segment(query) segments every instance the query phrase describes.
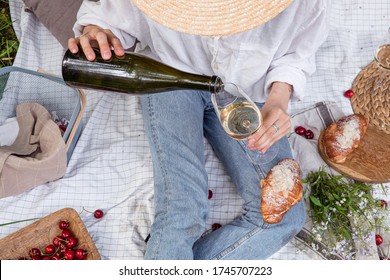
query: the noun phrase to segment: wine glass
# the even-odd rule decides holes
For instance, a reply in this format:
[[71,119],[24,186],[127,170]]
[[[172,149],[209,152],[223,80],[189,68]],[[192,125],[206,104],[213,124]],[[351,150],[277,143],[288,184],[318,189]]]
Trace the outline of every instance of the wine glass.
[[233,83],[224,83],[221,91],[212,94],[211,98],[214,108],[222,126],[226,133],[231,137],[241,142],[248,156],[253,163],[258,164],[263,164],[273,159],[278,151],[277,147],[272,147],[264,154],[257,150],[252,150],[248,148],[248,137],[252,135],[258,131],[262,125],[262,116],[258,107],[245,92]]
[[375,62],[380,68],[386,72],[386,75],[389,75],[390,65],[390,28],[389,28],[384,38],[377,49],[375,51],[375,56],[374,54]]

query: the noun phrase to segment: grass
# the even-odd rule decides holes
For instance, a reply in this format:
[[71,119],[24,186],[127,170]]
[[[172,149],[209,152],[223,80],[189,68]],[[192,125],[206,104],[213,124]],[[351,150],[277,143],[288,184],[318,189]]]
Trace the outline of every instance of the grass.
[[9,9],[9,0],[0,0],[0,68],[7,66],[11,66],[13,64],[19,44],[16,36],[13,29],[12,22]]

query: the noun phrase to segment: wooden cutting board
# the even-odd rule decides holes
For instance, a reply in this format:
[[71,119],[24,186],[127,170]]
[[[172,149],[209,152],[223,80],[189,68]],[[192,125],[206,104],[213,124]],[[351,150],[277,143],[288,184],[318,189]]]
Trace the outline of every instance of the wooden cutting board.
[[45,246],[52,243],[53,238],[61,232],[58,225],[61,220],[67,220],[69,223],[69,228],[77,239],[78,238],[79,247],[82,248],[88,252],[86,260],[100,260],[101,257],[90,235],[78,213],[72,208],[63,208],[30,224],[27,226],[1,239],[0,240],[0,260],[16,260],[22,257],[28,257],[28,253],[30,249],[35,247],[44,250]]
[[325,154],[323,143],[323,131],[320,135],[318,142],[319,153],[327,164],[334,169],[345,176],[358,181],[368,183],[383,183],[390,182],[390,135],[383,132],[372,126],[368,126],[366,133],[362,139],[358,148],[349,155],[344,163],[340,164],[329,161]]

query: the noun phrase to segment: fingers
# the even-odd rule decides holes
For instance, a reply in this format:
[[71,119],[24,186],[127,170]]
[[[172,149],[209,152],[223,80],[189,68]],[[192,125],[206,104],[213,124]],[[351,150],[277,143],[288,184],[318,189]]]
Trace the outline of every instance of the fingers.
[[264,126],[261,128],[262,132],[260,131],[248,139],[248,148],[254,150],[258,150],[264,153],[276,142],[287,134],[290,130],[291,122],[282,122],[279,120],[270,126]]
[[264,153],[276,142],[283,137],[290,131],[291,125],[291,120],[289,116],[286,112],[281,109],[273,108],[273,110],[267,111],[263,114],[263,124],[257,133],[253,135],[248,138],[248,148],[255,150],[259,150]]
[[111,44],[114,50],[114,53],[118,56],[123,56],[125,52],[124,53],[124,49],[120,41],[117,37],[113,35],[110,39]]
[[89,61],[92,61],[96,59],[96,55],[93,49],[92,44],[93,44],[89,34],[84,34],[79,37],[79,45],[80,45],[82,50]]
[[68,40],[68,46],[69,50],[73,53],[77,53],[80,47],[86,56],[88,60],[93,61],[96,57],[95,53],[94,48],[99,48],[100,52],[103,59],[107,60],[111,58],[111,50],[114,49],[114,53],[119,56],[124,55],[124,49],[120,41],[111,31],[107,29],[103,29],[97,26],[89,25],[84,28],[82,35],[76,38],[72,38]]
[[77,38],[70,38],[68,41],[68,47],[70,51],[74,54],[76,54],[79,50],[78,46],[79,42],[79,39]]

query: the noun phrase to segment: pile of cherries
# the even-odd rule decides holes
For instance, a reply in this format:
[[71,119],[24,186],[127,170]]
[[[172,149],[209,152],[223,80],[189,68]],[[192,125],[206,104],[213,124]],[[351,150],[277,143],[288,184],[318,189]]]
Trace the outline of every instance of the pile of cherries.
[[314,134],[312,130],[304,128],[303,126],[298,126],[295,128],[295,132],[299,135],[305,137],[307,139],[312,139],[314,138]]
[[26,260],[84,260],[88,257],[88,252],[84,249],[78,247],[79,243],[78,238],[74,236],[73,232],[69,228],[70,223],[65,220],[61,220],[58,225],[59,229],[61,230],[60,234],[53,238],[52,243],[47,245],[43,249],[37,248],[31,248],[28,253],[28,257],[23,257],[19,259]]

